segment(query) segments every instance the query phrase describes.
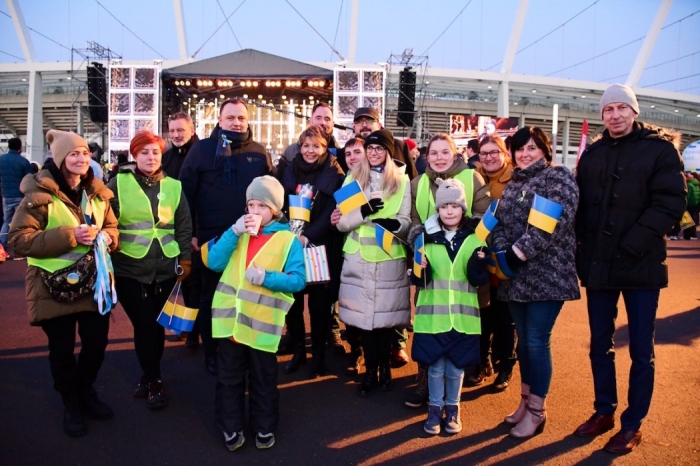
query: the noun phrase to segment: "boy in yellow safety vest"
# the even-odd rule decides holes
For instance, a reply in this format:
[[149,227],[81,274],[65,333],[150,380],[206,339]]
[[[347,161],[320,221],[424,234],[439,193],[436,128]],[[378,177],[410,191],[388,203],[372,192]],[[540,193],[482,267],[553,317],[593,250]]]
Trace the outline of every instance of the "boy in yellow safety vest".
[[424,426],[425,433],[439,435],[443,421],[446,432],[454,434],[462,430],[459,411],[459,403],[465,368],[479,364],[480,313],[476,287],[488,283],[490,278],[486,266],[486,244],[478,239],[473,231],[480,221],[466,216],[467,208],[464,186],[459,179],[447,179],[439,185],[435,198],[436,214],[428,218],[420,231],[411,233],[412,238],[423,232],[425,244],[420,276],[412,273],[411,280],[419,288],[414,325],[414,340],[412,348],[412,359],[428,367],[428,381],[429,401],[428,416]]
[[223,432],[227,448],[233,452],[244,444],[244,415],[246,380],[249,390],[251,427],[256,436],[256,445],[259,450],[273,447],[279,415],[279,391],[277,387],[277,352],[286,315],[294,301],[293,294],[307,286],[302,244],[290,230],[286,219],[281,213],[284,202],[284,189],[276,179],[270,176],[262,176],[254,179],[246,191],[247,211],[211,248],[208,255],[208,268],[218,272],[223,272],[212,302],[212,337],[220,339],[215,411],[217,427]]

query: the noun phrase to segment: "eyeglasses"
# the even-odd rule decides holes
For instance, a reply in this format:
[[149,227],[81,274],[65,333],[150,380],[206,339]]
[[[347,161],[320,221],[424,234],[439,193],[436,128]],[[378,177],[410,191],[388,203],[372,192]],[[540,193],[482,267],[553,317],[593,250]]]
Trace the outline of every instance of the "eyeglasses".
[[445,159],[449,159],[453,157],[455,155],[451,153],[453,152],[430,152],[426,157],[432,160],[440,158]]
[[496,158],[501,154],[501,150],[492,150],[494,151],[486,152],[481,152],[479,153],[479,157],[483,159],[492,158]]
[[364,125],[369,125],[373,124],[376,120],[372,118],[362,118],[355,120],[356,125],[357,124]]
[[368,146],[366,149],[367,152],[374,152],[380,154],[384,153],[386,150],[386,148],[382,146]]

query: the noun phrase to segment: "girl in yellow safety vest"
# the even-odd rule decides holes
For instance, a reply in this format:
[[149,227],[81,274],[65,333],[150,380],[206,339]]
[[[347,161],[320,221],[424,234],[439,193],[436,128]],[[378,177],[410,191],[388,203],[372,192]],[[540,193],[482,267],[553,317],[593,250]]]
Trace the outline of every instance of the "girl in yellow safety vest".
[[429,406],[427,419],[424,424],[425,433],[439,435],[443,421],[446,432],[455,434],[461,431],[459,403],[465,368],[479,365],[480,316],[476,287],[488,283],[490,278],[486,266],[485,243],[480,241],[473,232],[479,221],[466,216],[467,206],[463,183],[456,179],[450,179],[439,183],[435,198],[435,207],[438,213],[428,218],[423,226],[412,230],[410,237],[411,244],[422,233],[425,245],[420,274],[411,274],[411,280],[419,289],[414,326],[413,359],[428,367]]
[[232,451],[242,447],[245,414],[244,401],[247,380],[250,402],[250,418],[257,448],[264,449],[274,446],[279,413],[279,399],[277,361],[276,355],[286,315],[294,301],[293,293],[301,291],[307,285],[302,243],[289,229],[287,219],[281,214],[284,203],[284,187],[271,175],[254,178],[246,190],[247,212],[231,228],[227,229],[208,253],[208,267],[216,272],[223,272],[212,301],[212,333],[214,338],[219,338],[218,367],[215,410],[217,427],[223,432],[227,448]]

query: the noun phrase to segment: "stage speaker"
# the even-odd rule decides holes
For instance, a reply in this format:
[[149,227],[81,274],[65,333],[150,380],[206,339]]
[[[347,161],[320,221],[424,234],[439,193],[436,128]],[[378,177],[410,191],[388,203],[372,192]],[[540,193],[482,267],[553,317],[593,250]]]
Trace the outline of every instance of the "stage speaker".
[[399,94],[398,103],[397,126],[402,127],[412,127],[415,113],[416,72],[411,70],[408,66],[399,74]]
[[106,76],[107,70],[101,63],[93,62],[92,65],[87,67],[88,106],[90,118],[94,123],[108,123],[107,89]]

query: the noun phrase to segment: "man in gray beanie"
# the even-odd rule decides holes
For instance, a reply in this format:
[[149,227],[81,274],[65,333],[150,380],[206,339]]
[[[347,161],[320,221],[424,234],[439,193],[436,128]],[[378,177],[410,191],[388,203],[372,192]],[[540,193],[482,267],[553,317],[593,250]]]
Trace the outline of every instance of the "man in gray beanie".
[[613,428],[615,410],[618,405],[614,347],[613,341],[619,296],[624,298],[630,332],[629,350],[632,362],[629,379],[628,406],[620,418],[621,428],[605,445],[604,450],[617,454],[630,453],[642,440],[641,424],[649,409],[654,385],[654,330],[660,290],[668,286],[665,235],[680,219],[685,209],[685,183],[682,163],[678,149],[680,135],[668,130],[636,121],[640,110],[635,94],[628,86],[613,84],[604,93],[600,102],[600,109],[605,127],[602,137],[583,152],[577,170],[580,197],[575,226],[578,245],[576,259],[579,277],[586,290],[591,337],[590,354],[595,393],[594,414],[574,431],[576,435],[590,438]]

